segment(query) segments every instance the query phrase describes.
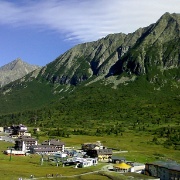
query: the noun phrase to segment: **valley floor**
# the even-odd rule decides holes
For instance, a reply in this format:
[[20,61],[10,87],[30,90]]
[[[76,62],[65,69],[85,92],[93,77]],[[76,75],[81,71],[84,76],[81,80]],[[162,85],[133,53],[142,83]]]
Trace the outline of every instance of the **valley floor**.
[[[83,168],[66,167],[62,168],[62,166],[56,167],[55,163],[44,163],[41,167],[40,162],[40,156],[36,155],[18,157],[13,155],[10,162],[10,157],[1,153],[0,156],[1,165],[0,172],[2,180],[15,180],[21,177],[24,179],[29,179],[31,174],[33,174],[35,178],[48,179],[51,177],[47,177],[47,174],[53,174],[56,179],[60,178],[63,179],[112,179],[112,177],[116,177],[116,179],[130,179],[129,176],[133,176],[137,180],[136,176],[141,176],[141,174],[127,173],[122,175],[122,174],[110,171],[106,171],[110,164],[104,163],[100,163],[96,166]],[[178,150],[164,148],[163,146],[154,144],[152,142],[151,136],[144,134],[142,139],[141,134],[124,133],[123,136],[94,136],[76,135],[72,135],[68,138],[61,138],[62,141],[66,143],[66,146],[73,147],[79,149],[82,143],[89,142],[93,142],[100,141],[106,146],[114,149],[115,154],[125,158],[130,161],[134,161],[142,163],[157,161],[161,160],[162,161],[172,160],[180,162],[180,151]],[[8,142],[0,141],[0,151],[3,152],[8,147],[13,145]],[[40,136],[38,141],[42,141],[48,137]],[[63,175],[60,177],[55,177],[56,174]],[[143,175],[142,179],[149,178]]]

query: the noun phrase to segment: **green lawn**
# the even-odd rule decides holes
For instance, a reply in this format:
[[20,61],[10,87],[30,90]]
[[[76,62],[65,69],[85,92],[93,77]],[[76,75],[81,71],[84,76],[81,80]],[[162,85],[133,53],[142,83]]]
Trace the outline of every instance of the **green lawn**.
[[[101,141],[103,144],[105,146],[116,149],[115,151],[121,150],[125,150],[129,152],[123,153],[118,152],[117,155],[124,157],[128,160],[133,161],[145,163],[146,162],[150,162],[158,160],[166,160],[171,159],[180,162],[180,151],[171,149],[167,149],[160,145],[156,145],[152,143],[152,136],[144,133],[142,136],[140,133],[128,133],[124,132],[122,136],[102,136],[104,137],[98,136],[72,135],[68,138],[61,138],[62,141],[66,143],[66,146],[70,146],[76,148],[80,148],[82,143],[88,142],[92,142]],[[69,167],[61,167],[63,166],[56,167],[55,163],[44,162],[44,163],[41,167],[40,162],[40,156],[36,155],[26,156],[12,156],[11,161],[10,160],[10,156],[4,155],[3,152],[8,147],[13,145],[11,144],[0,140],[0,152],[1,150],[0,157],[1,167],[0,169],[1,179],[6,180],[15,180],[21,177],[26,178],[30,178],[31,173],[37,177],[46,177],[47,174],[55,175],[60,174],[64,176],[80,175],[77,177],[73,177],[73,179],[109,179],[111,178],[102,174],[93,174],[82,176],[80,174],[84,173],[89,172],[100,170],[102,166],[106,165],[106,163],[99,163],[98,166],[85,168],[77,169],[71,166]],[[121,177],[120,179],[128,179],[128,177],[111,173],[111,177],[112,176],[117,178],[116,176]],[[40,140],[46,139],[48,137],[43,137],[39,136]],[[64,177],[60,179],[65,179]]]
[[104,144],[102,145],[119,150],[126,151],[128,151],[128,153],[121,153],[120,156],[124,156],[125,157],[129,160],[136,161],[144,163],[146,162],[150,162],[158,160],[166,160],[170,159],[175,161],[180,162],[180,151],[178,150],[164,148],[162,145],[156,145],[152,143],[152,136],[144,133],[145,134],[133,133],[123,133],[123,136],[102,136],[104,137],[98,136],[100,137],[94,136],[83,136],[73,135],[72,134],[70,138],[61,138],[62,141],[66,143],[67,146],[71,146],[80,147],[80,143],[81,144],[85,142],[93,142],[100,141]]

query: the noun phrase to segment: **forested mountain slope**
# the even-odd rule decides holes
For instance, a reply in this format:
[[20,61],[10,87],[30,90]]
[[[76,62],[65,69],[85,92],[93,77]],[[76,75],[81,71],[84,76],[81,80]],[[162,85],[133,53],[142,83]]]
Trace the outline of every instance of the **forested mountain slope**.
[[[110,92],[115,88],[119,94],[124,89],[122,96],[130,95],[133,102],[133,93],[137,91],[141,91],[140,94],[147,93],[146,88],[151,94],[158,92],[159,98],[163,93],[167,98],[169,94],[173,94],[173,98],[179,99],[180,73],[180,15],[165,13],[156,23],[152,24],[147,27],[139,29],[133,33],[125,34],[121,33],[117,34],[111,34],[106,37],[96,41],[78,45],[61,55],[51,63],[41,69],[34,71],[21,79],[9,84],[6,86],[0,89],[0,114],[4,114],[9,113],[27,110],[36,109],[56,101],[60,103],[69,98],[71,94],[76,93],[76,95],[80,104],[84,101],[78,93],[83,93],[78,89],[94,87],[98,89],[96,90],[103,93],[103,89],[107,89],[106,93]],[[96,98],[92,90],[91,99]],[[112,98],[109,96],[103,95],[105,99]],[[70,100],[72,107],[74,102]],[[92,108],[95,108],[95,104],[92,104]],[[132,90],[128,90],[130,86]],[[168,88],[168,91],[163,91]],[[81,112],[81,107],[78,111]],[[148,90],[149,87],[151,91]]]

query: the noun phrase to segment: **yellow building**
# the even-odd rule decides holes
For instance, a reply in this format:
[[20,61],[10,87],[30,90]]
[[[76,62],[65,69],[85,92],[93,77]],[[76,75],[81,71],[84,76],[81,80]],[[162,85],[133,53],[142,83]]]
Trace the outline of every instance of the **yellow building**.
[[130,172],[131,166],[123,162],[122,163],[114,165],[113,167],[114,171],[121,172]]

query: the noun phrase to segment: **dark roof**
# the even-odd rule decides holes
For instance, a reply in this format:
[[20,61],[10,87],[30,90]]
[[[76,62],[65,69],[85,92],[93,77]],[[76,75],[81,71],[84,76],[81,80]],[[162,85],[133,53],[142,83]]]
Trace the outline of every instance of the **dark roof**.
[[54,148],[54,146],[52,145],[33,145],[30,147],[35,148]]
[[91,148],[92,149],[96,147],[98,145],[94,144],[83,144],[82,147],[85,148]]
[[55,152],[59,151],[59,149],[52,145],[33,145],[29,148],[32,149],[33,149],[34,152],[53,152],[51,151]]
[[14,141],[38,141],[34,138],[26,136],[23,136],[18,138]]
[[42,141],[42,145],[50,145],[48,144],[56,146],[62,145],[66,144],[65,143],[58,140],[57,140],[51,139],[53,140],[47,140],[43,142]]
[[126,160],[124,157],[112,156],[111,159],[114,160]]
[[97,154],[102,155],[108,154],[106,155],[111,154],[112,154],[112,149],[98,149],[97,152]]
[[112,149],[95,149],[91,150],[88,150],[88,152],[91,152],[89,153],[94,152],[95,152],[99,155],[112,155]]
[[171,161],[155,161],[157,162],[147,163],[145,164],[150,165],[154,165],[165,168],[172,170],[180,171],[180,164],[175,163],[177,162]]
[[56,148],[45,148],[43,149],[34,149],[34,152],[53,152],[51,151],[56,152],[59,150]]
[[17,130],[20,132],[27,132],[27,130],[19,129],[21,130]]

